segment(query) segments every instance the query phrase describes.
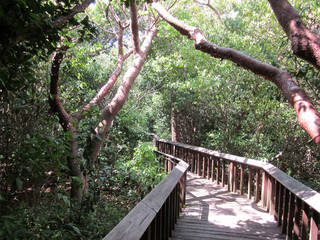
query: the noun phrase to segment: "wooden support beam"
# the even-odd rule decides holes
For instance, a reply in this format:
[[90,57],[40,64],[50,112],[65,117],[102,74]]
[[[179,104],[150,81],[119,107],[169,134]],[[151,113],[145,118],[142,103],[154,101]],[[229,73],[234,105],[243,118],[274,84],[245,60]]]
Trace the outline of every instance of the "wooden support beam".
[[302,203],[301,199],[297,198],[296,199],[295,209],[294,211],[293,228],[293,239],[299,239],[301,235],[301,229],[302,225],[301,223],[302,207]]
[[259,197],[259,193],[260,177],[260,170],[258,169],[256,169],[256,172],[255,181],[256,179],[255,184],[255,194],[254,198],[256,203],[260,200]]
[[225,161],[221,159],[220,161],[222,162],[221,167],[221,179],[222,187],[226,186],[225,185]]
[[309,221],[309,217],[310,213],[309,214],[310,209],[309,211],[309,207],[308,205],[304,203],[303,205],[302,214],[302,222],[301,239],[303,240],[307,240],[308,238]]
[[312,240],[318,240],[319,232],[319,213],[318,213],[314,211],[313,212],[310,219],[310,228],[309,239]]
[[242,163],[240,166],[240,195],[243,195],[244,189],[244,167]]
[[237,169],[237,165],[238,164],[234,163],[233,172],[233,180],[234,178],[233,183],[233,192],[236,193],[237,189],[238,182]]

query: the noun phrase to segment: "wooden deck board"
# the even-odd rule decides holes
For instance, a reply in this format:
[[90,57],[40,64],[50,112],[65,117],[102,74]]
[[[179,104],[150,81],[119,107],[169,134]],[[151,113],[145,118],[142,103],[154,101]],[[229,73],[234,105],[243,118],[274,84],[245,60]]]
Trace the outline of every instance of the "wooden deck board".
[[260,206],[244,197],[237,194],[228,192],[227,189],[217,185],[206,179],[201,178],[193,173],[188,173],[187,180],[187,186],[186,207],[182,212],[173,232],[172,240],[176,240],[221,239],[229,240],[230,239],[285,239],[285,238],[273,217],[269,214]]

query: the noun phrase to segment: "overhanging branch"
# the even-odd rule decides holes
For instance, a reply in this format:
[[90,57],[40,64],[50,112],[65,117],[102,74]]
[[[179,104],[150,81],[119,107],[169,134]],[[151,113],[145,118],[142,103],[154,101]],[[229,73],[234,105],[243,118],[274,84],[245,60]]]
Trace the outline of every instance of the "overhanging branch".
[[222,48],[207,41],[199,29],[194,27],[188,26],[170,14],[158,3],[153,3],[152,5],[162,18],[182,34],[187,36],[194,41],[194,45],[196,49],[209,54],[213,57],[230,60],[239,66],[261,76],[270,81],[276,84],[283,94],[295,109],[299,123],[318,145],[320,146],[320,119],[314,107],[309,100],[305,91],[294,83],[291,77],[286,71],[282,71],[269,64],[263,63],[234,49],[228,48]]
[[316,35],[313,34],[306,26],[303,22],[300,16],[294,8],[290,4],[287,0],[268,0],[277,18],[279,23],[288,37],[291,42],[291,47],[295,55],[300,58],[308,62],[314,66],[320,72],[320,42]]

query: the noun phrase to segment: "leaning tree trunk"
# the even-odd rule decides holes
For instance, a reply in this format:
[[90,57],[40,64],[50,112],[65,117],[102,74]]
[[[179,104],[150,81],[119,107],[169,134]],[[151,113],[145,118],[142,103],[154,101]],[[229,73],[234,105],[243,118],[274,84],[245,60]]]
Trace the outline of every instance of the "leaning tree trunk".
[[153,38],[155,37],[157,30],[154,23],[152,23],[151,27],[146,34],[145,39],[141,47],[140,48],[139,41],[139,28],[137,18],[137,6],[135,1],[133,1],[130,6],[131,16],[131,22],[132,42],[134,59],[131,65],[125,74],[122,82],[118,89],[116,94],[105,108],[102,116],[102,120],[99,124],[95,130],[96,132],[96,136],[94,136],[89,145],[90,159],[93,165],[95,164],[102,145],[107,133],[109,130],[115,117],[121,109],[125,103],[127,99],[132,86],[140,71],[146,59],[147,54],[151,46]]
[[178,116],[178,110],[177,110],[173,108],[171,110],[171,139],[173,142],[177,142],[178,140],[178,136],[177,138],[178,132],[178,128],[177,130],[178,125],[177,127],[178,121],[177,123],[178,119],[177,120]]
[[259,75],[272,82],[282,91],[282,93],[294,108],[298,118],[299,123],[311,137],[315,141],[318,146],[320,146],[320,119],[314,107],[309,100],[306,93],[303,89],[296,85],[290,76],[286,71],[282,71],[271,65],[263,63],[234,49],[228,48],[223,48],[213,44],[206,40],[199,28],[186,25],[166,11],[160,4],[155,2],[152,5],[162,18],[183,35],[187,36],[194,41],[194,45],[196,49],[209,54],[215,58],[225,59],[230,60],[238,65],[238,66],[251,71],[256,74]]
[[70,172],[70,175],[72,179],[71,184],[71,198],[76,200],[81,201],[82,197],[82,184],[84,181],[84,177],[82,172],[80,168],[80,163],[78,153],[77,127],[73,125],[74,121],[76,123],[77,121],[69,115],[62,104],[60,99],[58,89],[59,83],[59,71],[61,63],[63,59],[64,53],[68,48],[66,47],[62,47],[53,54],[51,72],[50,94],[52,96],[49,100],[52,110],[58,115],[60,123],[63,128],[65,132],[70,132],[70,139],[69,141],[71,152],[67,159]]

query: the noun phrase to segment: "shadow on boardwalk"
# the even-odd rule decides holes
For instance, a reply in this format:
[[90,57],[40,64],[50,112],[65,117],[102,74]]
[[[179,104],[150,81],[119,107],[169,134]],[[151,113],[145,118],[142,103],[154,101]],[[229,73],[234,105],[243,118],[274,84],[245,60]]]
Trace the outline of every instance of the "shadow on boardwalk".
[[201,178],[194,174],[188,172],[187,183],[187,194],[186,207],[182,212],[174,230],[172,239],[182,239],[186,240],[201,239],[205,240],[210,239],[285,239],[276,223],[271,215],[270,215],[258,205],[242,196],[237,194],[228,192],[226,189],[219,186],[206,179]]

